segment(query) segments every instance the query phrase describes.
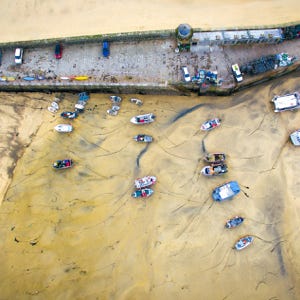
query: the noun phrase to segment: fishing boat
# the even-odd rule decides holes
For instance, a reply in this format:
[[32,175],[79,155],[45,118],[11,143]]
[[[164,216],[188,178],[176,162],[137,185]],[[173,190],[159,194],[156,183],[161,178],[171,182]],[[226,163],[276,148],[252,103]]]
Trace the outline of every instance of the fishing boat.
[[201,130],[206,131],[212,130],[213,129],[221,125],[221,120],[217,118],[213,118],[215,119],[208,120],[201,125]]
[[108,114],[112,116],[116,116],[118,114],[118,110],[110,109],[107,110],[107,114]]
[[202,159],[206,162],[210,164],[221,163],[225,161],[226,159],[226,155],[223,153],[213,153],[209,154],[210,153],[206,154],[204,158]]
[[51,104],[52,107],[56,110],[60,109],[59,108],[59,106],[57,102],[53,101]]
[[67,76],[61,76],[60,79],[63,80],[71,80],[71,78]]
[[146,177],[136,179],[135,182],[135,187],[138,189],[144,188],[152,185],[156,183],[156,177],[154,176],[144,176]]
[[247,247],[253,242],[254,238],[251,236],[245,236],[241,238],[235,243],[234,248],[237,250],[242,250]]
[[206,166],[201,170],[201,174],[203,174],[205,176],[212,176],[221,175],[229,171],[226,164],[222,163],[216,163],[218,164],[214,164]]
[[290,135],[291,143],[292,141],[293,145],[298,146],[300,146],[300,129],[296,131],[295,131],[292,133]]
[[142,100],[135,98],[131,98],[130,101],[131,103],[135,103],[136,105],[141,106],[143,104]]
[[53,168],[56,169],[64,169],[71,168],[73,164],[73,163],[72,159],[65,159],[63,160],[57,160],[57,161],[53,163]]
[[56,113],[57,111],[54,107],[50,106],[48,107],[48,111],[50,111],[52,113]]
[[9,76],[5,78],[7,79],[6,80],[9,82],[15,81],[17,79],[15,77]]
[[300,94],[297,92],[293,92],[295,93],[288,94],[281,96],[274,96],[272,100],[270,101],[274,103],[274,112],[279,112],[289,110],[293,110],[299,108],[300,108]]
[[212,196],[215,201],[222,202],[222,201],[231,199],[240,192],[240,188],[237,182],[235,181],[231,181],[229,182],[224,184],[218,187],[213,190]]
[[64,133],[72,132],[73,128],[72,125],[68,124],[59,124],[54,127],[56,131]]
[[65,111],[61,113],[61,117],[67,119],[73,119],[77,117],[78,115],[78,113],[76,112]]
[[151,143],[153,140],[152,136],[143,134],[139,134],[133,137],[133,139],[137,142]]
[[131,118],[130,121],[135,124],[147,124],[153,122],[155,118],[155,115],[151,113],[147,113],[149,114],[139,115]]
[[243,223],[244,220],[245,219],[239,216],[236,216],[226,221],[225,226],[225,228],[233,228],[238,226]]
[[149,188],[144,188],[146,189],[141,189],[137,190],[134,192],[133,192],[131,196],[135,198],[145,198],[150,197],[153,193],[154,191],[153,190]]
[[75,104],[75,111],[80,113],[84,112],[84,105],[80,104],[76,103],[78,104]]
[[0,82],[6,82],[7,81],[7,77],[3,76],[1,77],[0,78]]

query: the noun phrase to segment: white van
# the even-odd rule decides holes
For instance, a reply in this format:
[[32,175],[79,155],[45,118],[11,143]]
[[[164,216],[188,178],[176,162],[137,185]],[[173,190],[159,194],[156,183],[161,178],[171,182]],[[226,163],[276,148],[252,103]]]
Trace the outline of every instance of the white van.
[[15,63],[18,64],[22,64],[23,58],[23,48],[16,48],[15,53]]

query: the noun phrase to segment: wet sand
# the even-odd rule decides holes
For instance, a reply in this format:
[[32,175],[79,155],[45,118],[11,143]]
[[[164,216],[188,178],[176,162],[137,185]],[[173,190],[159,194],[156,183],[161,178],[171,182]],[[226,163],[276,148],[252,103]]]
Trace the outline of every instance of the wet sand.
[[[68,135],[56,133],[52,128],[63,120],[57,115],[53,116],[45,109],[55,95],[42,95],[42,101],[29,100],[37,94],[19,94],[14,99],[26,104],[26,113],[35,111],[32,103],[42,103],[43,109],[33,117],[32,130],[35,136],[18,161],[13,178],[1,207],[0,221],[1,225],[1,299],[29,299],[35,296],[39,299],[271,299],[296,299],[299,292],[299,205],[298,201],[299,171],[296,166],[300,156],[298,149],[292,146],[288,139],[289,133],[300,126],[300,112],[274,113],[270,101],[273,95],[300,89],[298,73],[275,80],[270,83],[241,92],[231,97],[180,97],[124,95],[119,115],[115,117],[105,114],[111,104],[108,95],[92,94],[86,112],[73,121],[75,130]],[[199,172],[203,166],[203,149],[209,152],[222,151],[228,155],[229,172],[222,177],[205,178]],[[130,196],[134,178],[150,174],[158,177],[152,197],[146,200],[134,199]],[[231,201],[216,203],[212,201],[211,194],[213,188],[229,180],[238,180],[243,191]],[[140,127],[129,123],[131,116],[152,111],[157,117],[153,124]],[[248,233],[256,237],[252,245],[241,253],[232,249],[236,239]],[[200,123],[216,115],[222,119],[222,126],[208,133],[199,131]],[[57,171],[51,168],[52,161],[67,157],[74,159],[75,165],[72,169]],[[225,220],[236,215],[245,216],[245,224],[233,230],[224,230]],[[132,137],[139,132],[154,136],[154,142],[147,146],[133,142]],[[72,109],[77,95],[66,94],[59,111]],[[138,107],[128,101],[131,96],[144,100],[144,106]],[[19,120],[10,126],[13,132],[22,127]],[[23,120],[17,112],[10,114],[11,119]]]
[[169,29],[175,29],[180,23],[189,23],[192,27],[206,30],[214,28],[240,27],[247,28],[260,25],[265,26],[272,24],[282,24],[299,21],[300,2],[296,0],[271,0],[258,1],[248,0],[216,0],[212,2],[195,0],[186,2],[181,0],[164,0],[140,1],[132,0],[122,1],[114,0],[98,2],[94,0],[79,0],[75,2],[71,0],[60,1],[53,0],[49,3],[44,1],[2,0],[1,4],[3,8],[0,13],[0,27],[6,29],[1,32],[0,42],[19,41],[77,36],[94,35],[112,33]]

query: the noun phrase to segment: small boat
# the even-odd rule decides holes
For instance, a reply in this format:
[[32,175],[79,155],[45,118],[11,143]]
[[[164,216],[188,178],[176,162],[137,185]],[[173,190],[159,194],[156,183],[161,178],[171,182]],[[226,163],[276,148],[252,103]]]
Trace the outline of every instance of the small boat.
[[75,76],[74,79],[78,81],[82,81],[87,80],[90,78],[87,76]]
[[66,76],[61,76],[60,79],[63,80],[71,80],[71,78]]
[[50,106],[48,107],[48,111],[50,111],[52,113],[56,113],[57,111],[54,107]]
[[78,95],[78,99],[79,97],[78,101],[85,101],[85,102],[89,100],[90,96],[89,97],[89,93],[85,92],[80,92]]
[[64,111],[66,112],[62,112],[61,115],[62,118],[71,119],[73,119],[77,117],[78,115],[78,113],[76,112]]
[[300,94],[297,92],[293,92],[295,93],[288,94],[281,96],[274,96],[272,100],[270,101],[274,103],[274,112],[279,112],[288,110],[292,110],[300,108]]
[[52,107],[56,110],[60,109],[59,108],[59,106],[57,102],[53,101],[51,104]]
[[245,236],[241,238],[235,243],[234,249],[235,248],[237,250],[241,250],[247,247],[253,242],[254,238],[251,236]]
[[68,124],[59,124],[54,127],[56,131],[65,133],[70,132],[72,132],[73,128],[72,125]]
[[135,187],[138,189],[144,188],[152,185],[156,183],[156,177],[154,176],[144,176],[146,177],[136,179],[135,182]]
[[223,153],[214,153],[210,154],[206,154],[204,158],[202,159],[206,162],[212,164],[224,162],[226,159],[226,155]]
[[1,77],[0,78],[0,82],[6,82],[7,81],[7,77],[3,76]]
[[65,159],[63,160],[57,160],[57,161],[53,163],[53,168],[56,169],[64,169],[71,168],[73,164],[73,161],[70,159]]
[[214,200],[220,202],[222,201],[231,199],[240,192],[240,188],[237,182],[235,181],[231,181],[229,182],[224,184],[218,187],[213,190],[212,196]]
[[84,105],[80,104],[76,103],[78,104],[75,104],[75,111],[80,113],[84,112]]
[[140,134],[133,137],[133,139],[137,142],[151,143],[153,140],[152,136],[147,135],[143,134]]
[[36,78],[38,80],[44,80],[47,78],[43,75],[37,75]]
[[226,225],[225,223],[225,228],[233,228],[238,226],[243,223],[244,220],[245,219],[239,216],[236,216],[231,219],[227,220]]
[[11,76],[9,76],[5,79],[9,82],[11,82],[16,80],[16,78]]
[[114,96],[110,96],[110,100],[115,103],[120,103],[122,100],[122,98],[118,96],[112,95]]
[[139,106],[143,105],[143,104],[142,100],[134,98],[131,98],[130,101],[132,103],[134,103]]
[[293,145],[298,146],[300,146],[300,129],[296,131],[295,131],[292,133],[290,135],[291,143],[292,141]]
[[222,163],[217,163],[219,164],[214,164],[207,166],[204,167],[201,171],[201,173],[205,176],[212,176],[221,175],[229,171],[226,164]]
[[149,114],[139,115],[131,118],[130,121],[135,124],[147,124],[153,122],[155,118],[155,115],[151,113],[147,113]]
[[149,197],[153,194],[153,190],[149,188],[144,188],[146,189],[141,189],[137,190],[134,192],[133,192],[131,196],[135,198],[145,198]]
[[24,79],[22,80],[29,81],[34,81],[36,78],[33,76],[26,76],[22,78]]
[[209,120],[205,122],[201,125],[201,130],[208,131],[213,129],[221,125],[221,120],[217,118],[216,118]]
[[108,109],[107,112],[107,114],[114,116],[116,116],[118,113],[118,111],[113,109]]

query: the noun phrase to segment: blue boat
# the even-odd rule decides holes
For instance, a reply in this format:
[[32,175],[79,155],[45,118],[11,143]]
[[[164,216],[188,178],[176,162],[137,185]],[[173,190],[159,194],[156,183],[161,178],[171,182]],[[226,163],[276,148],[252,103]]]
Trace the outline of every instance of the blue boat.
[[27,81],[31,81],[35,80],[35,77],[31,76],[27,76],[23,77],[23,80]]
[[229,182],[224,184],[214,189],[212,196],[214,200],[220,202],[226,200],[228,200],[232,198],[240,192],[240,188],[237,182],[235,181],[231,181]]
[[235,243],[234,249],[235,248],[237,250],[242,250],[247,247],[253,242],[254,238],[251,236],[245,236],[241,238]]
[[145,189],[139,189],[134,192],[133,192],[131,196],[135,198],[146,198],[151,196],[152,195],[154,191],[152,189],[148,188],[143,188]]
[[65,111],[61,113],[61,117],[67,119],[75,119],[78,115],[78,113],[76,112]]
[[239,216],[236,216],[231,219],[227,220],[226,225],[225,223],[225,228],[230,228],[228,229],[236,227],[243,223],[244,220],[245,219]]

